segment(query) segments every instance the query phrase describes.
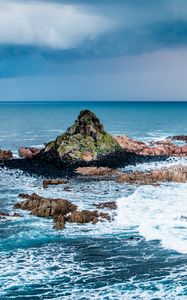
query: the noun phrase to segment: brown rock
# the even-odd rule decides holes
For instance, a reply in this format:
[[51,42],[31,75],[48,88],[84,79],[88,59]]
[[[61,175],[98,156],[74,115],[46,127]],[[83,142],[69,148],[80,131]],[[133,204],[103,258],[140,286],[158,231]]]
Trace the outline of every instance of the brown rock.
[[118,172],[117,171],[117,170],[106,167],[80,167],[76,169],[75,172],[82,175],[87,176],[103,176],[108,175],[114,173]]
[[9,150],[1,150],[0,148],[0,160],[3,160],[1,161],[5,160],[9,160],[13,158],[13,153]]
[[183,166],[177,166],[169,168],[164,168],[157,170],[145,173],[143,172],[135,172],[131,174],[124,173],[120,175],[119,174],[118,181],[122,183],[141,184],[153,184],[159,182],[164,182],[168,181],[173,182],[178,182],[182,183],[187,181],[187,167]]
[[67,182],[67,180],[57,179],[50,179],[48,180],[44,180],[43,183],[43,188],[48,188],[49,185],[55,185],[66,184]]
[[53,228],[61,230],[65,228],[65,224],[67,220],[67,218],[65,216],[61,215],[58,215],[54,216],[53,220],[54,224]]
[[42,197],[34,193],[30,195],[26,194],[21,194],[18,196],[24,199],[29,199],[15,205],[15,208],[20,209],[27,210],[31,211],[32,214],[41,217],[49,217],[60,214],[65,215],[76,210],[77,208],[78,207],[67,200],[63,199],[54,199]]
[[98,213],[98,211],[93,211],[84,210],[80,211],[76,211],[72,213],[71,214],[68,218],[68,222],[84,224],[85,223],[93,223],[93,224],[97,223],[100,219],[110,220],[110,217],[108,213]]
[[41,149],[34,147],[21,147],[18,149],[18,153],[21,158],[33,158],[31,157],[35,156],[41,152]]

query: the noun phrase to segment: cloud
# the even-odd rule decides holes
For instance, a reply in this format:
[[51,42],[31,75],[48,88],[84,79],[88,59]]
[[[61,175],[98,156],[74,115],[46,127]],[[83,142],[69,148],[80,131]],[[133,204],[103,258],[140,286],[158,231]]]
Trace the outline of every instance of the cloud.
[[112,18],[86,10],[81,6],[56,3],[44,2],[41,1],[35,2],[1,0],[0,3],[0,44],[7,45],[20,45],[48,47],[56,49],[70,49],[78,47],[82,42],[91,41],[95,39],[99,36],[113,29],[117,26],[117,22],[112,19]]

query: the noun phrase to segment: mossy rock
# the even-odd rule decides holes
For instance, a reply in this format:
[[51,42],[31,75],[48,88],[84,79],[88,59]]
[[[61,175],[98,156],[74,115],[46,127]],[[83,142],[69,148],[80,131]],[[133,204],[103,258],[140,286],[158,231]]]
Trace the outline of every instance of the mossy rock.
[[102,155],[116,151],[121,149],[120,145],[116,141],[112,136],[105,132],[103,126],[98,119],[94,113],[87,110],[80,112],[78,118],[72,126],[68,128],[65,133],[57,137],[55,141],[53,141],[46,145],[45,151],[56,150],[59,156],[62,161],[64,157],[68,158],[72,160],[85,160],[85,156],[87,160],[93,160],[97,159],[98,155]]

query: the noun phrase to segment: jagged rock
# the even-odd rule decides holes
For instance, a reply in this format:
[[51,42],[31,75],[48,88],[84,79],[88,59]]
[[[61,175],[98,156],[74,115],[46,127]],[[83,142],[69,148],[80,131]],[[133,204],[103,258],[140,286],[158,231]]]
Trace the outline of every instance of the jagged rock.
[[118,136],[114,138],[116,139],[116,141],[120,144],[121,148],[129,152],[147,156],[187,156],[187,146],[181,146],[183,147],[178,146],[171,142],[172,141],[168,139],[161,141],[155,142],[151,142],[149,145],[144,143],[143,142],[132,139],[126,136]]
[[51,142],[46,145],[45,149],[42,154],[45,158],[49,159],[58,158],[61,160],[65,159],[76,160],[80,161],[81,160],[88,161],[97,160],[98,156],[113,152],[121,149],[121,148],[115,139],[104,131],[103,126],[98,119],[95,114],[87,110],[85,110],[80,112],[78,118],[72,126],[68,128],[66,132],[56,138],[56,140]]
[[106,202],[97,204],[93,204],[95,205],[97,209],[105,209],[103,208],[112,209],[117,209],[117,205],[115,201],[111,201],[113,202]]
[[174,166],[176,167],[164,168],[145,173],[143,172],[136,172],[128,174],[122,173],[124,174],[119,175],[118,180],[118,181],[122,183],[139,184],[153,184],[159,182],[167,182],[165,181],[174,182],[183,183],[187,181],[187,167],[185,166]]
[[55,185],[66,184],[67,182],[67,180],[59,179],[50,179],[48,180],[44,180],[43,183],[43,188],[48,188],[49,185]]
[[61,230],[65,228],[65,224],[67,220],[67,218],[65,216],[61,215],[55,215],[53,219],[54,224],[53,228],[56,229]]
[[80,211],[75,211],[69,215],[68,220],[68,222],[77,223],[82,223],[80,224],[89,223],[96,223],[101,219],[110,220],[110,218],[109,214],[105,213],[98,213],[98,211],[93,211],[84,210]]
[[31,158],[35,156],[40,153],[41,149],[34,147],[21,147],[18,149],[18,153],[21,158]]
[[18,209],[21,209],[31,211],[32,214],[41,217],[51,217],[55,215],[59,215],[60,214],[65,215],[76,210],[77,208],[78,207],[67,200],[63,199],[54,199],[42,197],[34,193],[30,195],[26,194],[20,194],[19,197],[27,200],[20,203],[17,203],[14,207]]
[[0,218],[5,218],[10,217],[14,218],[21,217],[21,215],[17,213],[11,214],[7,212],[2,212],[1,210],[0,214]]
[[1,161],[8,160],[12,159],[13,157],[13,153],[9,150],[1,150],[0,148],[0,159]]

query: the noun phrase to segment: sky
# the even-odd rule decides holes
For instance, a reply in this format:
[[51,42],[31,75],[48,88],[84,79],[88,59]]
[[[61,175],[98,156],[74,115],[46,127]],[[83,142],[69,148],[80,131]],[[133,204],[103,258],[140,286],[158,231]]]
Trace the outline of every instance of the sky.
[[187,0],[181,0],[34,0],[0,0],[0,101],[27,100],[79,100],[96,101],[114,100],[119,101],[126,100],[130,101],[137,100],[187,100]]

